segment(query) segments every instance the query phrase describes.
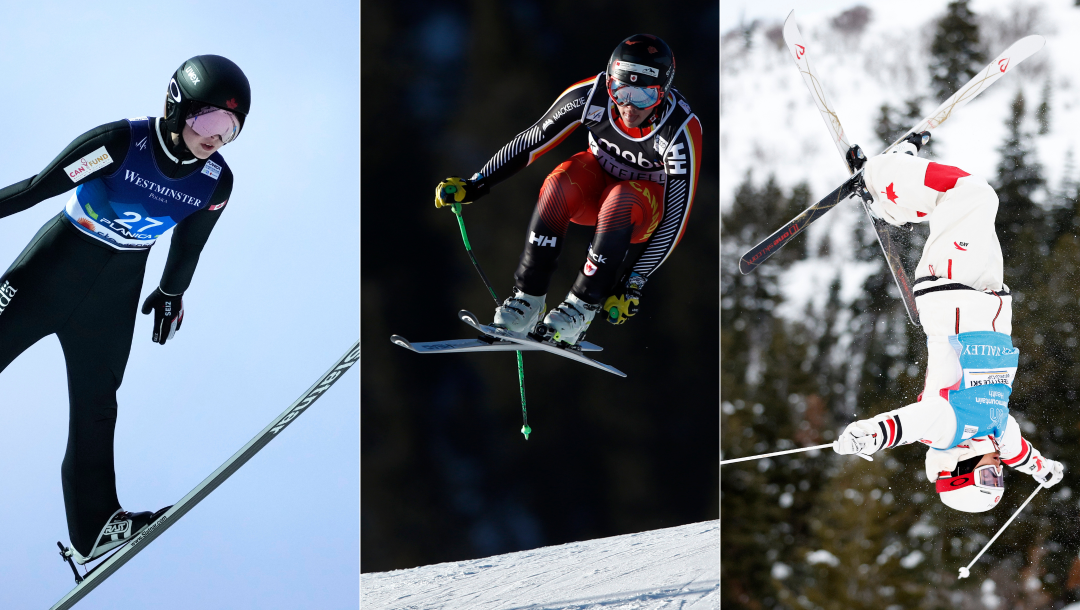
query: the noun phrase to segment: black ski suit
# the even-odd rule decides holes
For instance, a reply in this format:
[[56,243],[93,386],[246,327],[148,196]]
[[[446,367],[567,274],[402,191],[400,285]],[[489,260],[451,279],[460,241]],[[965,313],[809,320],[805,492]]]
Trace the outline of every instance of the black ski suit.
[[160,283],[161,291],[175,296],[188,288],[202,248],[225,206],[232,187],[232,173],[217,153],[204,162],[188,155],[183,163],[166,146],[160,120],[143,118],[107,123],[78,137],[38,175],[0,190],[0,217],[10,215],[77,187],[65,210],[44,225],[0,279],[0,371],[40,338],[56,333],[65,354],[70,406],[68,443],[61,470],[70,541],[78,552],[88,554],[103,526],[120,506],[116,491],[113,458],[113,437],[117,414],[116,392],[122,381],[131,345],[145,265],[151,244],[163,231],[175,225],[167,264]]

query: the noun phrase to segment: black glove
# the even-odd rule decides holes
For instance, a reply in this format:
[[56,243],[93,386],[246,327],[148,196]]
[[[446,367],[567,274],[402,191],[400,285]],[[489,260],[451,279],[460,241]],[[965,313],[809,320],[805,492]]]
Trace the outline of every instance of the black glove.
[[478,180],[464,179],[452,175],[438,184],[435,197],[435,204],[437,208],[453,205],[455,203],[467,204],[475,201],[487,194],[489,190],[482,178]]
[[182,295],[167,295],[158,288],[145,299],[141,310],[143,314],[148,314],[153,310],[154,318],[152,340],[157,343],[164,345],[168,339],[172,339],[181,325],[183,317],[183,308]]
[[647,281],[646,277],[632,272],[621,293],[610,296],[606,299],[603,308],[607,315],[607,322],[614,324],[623,324],[632,316],[636,314],[641,296],[641,289]]

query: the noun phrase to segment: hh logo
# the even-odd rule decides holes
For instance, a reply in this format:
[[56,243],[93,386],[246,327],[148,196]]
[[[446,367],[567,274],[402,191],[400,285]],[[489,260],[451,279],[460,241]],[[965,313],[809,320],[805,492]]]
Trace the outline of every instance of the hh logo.
[[551,236],[546,236],[538,235],[534,232],[530,232],[530,237],[529,242],[542,247],[545,246],[555,247],[557,241],[557,237]]
[[954,242],[954,246],[955,246],[957,250],[963,251],[967,251],[967,247],[969,246],[969,242]]
[[890,201],[895,204],[897,201],[898,197],[894,190],[894,183],[890,183],[883,192]]
[[796,59],[802,59],[802,58],[805,54],[805,47],[801,45],[795,44],[796,50]]
[[1007,70],[1009,62],[1009,58],[1004,58],[999,60],[998,64],[1000,72],[1003,73]]

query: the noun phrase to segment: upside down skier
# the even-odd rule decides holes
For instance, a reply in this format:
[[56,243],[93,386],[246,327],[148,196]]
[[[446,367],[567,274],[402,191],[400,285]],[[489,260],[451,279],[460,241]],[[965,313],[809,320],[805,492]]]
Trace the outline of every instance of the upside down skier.
[[999,201],[993,187],[960,169],[916,157],[918,140],[903,143],[894,151],[908,153],[879,155],[864,162],[864,183],[872,197],[871,212],[893,225],[929,221],[930,232],[917,268],[913,287],[920,320],[927,338],[928,355],[924,390],[913,404],[847,425],[834,444],[836,453],[871,455],[879,450],[917,442],[929,445],[925,460],[926,475],[947,507],[966,512],[983,512],[997,505],[1005,489],[1002,463],[1035,478],[1043,486],[1050,487],[1062,480],[1063,464],[1045,457],[1024,438],[1007,406],[1020,353],[1011,343],[1011,295],[1003,280],[1003,259],[994,226]]
[[[569,86],[536,123],[516,136],[470,178],[449,177],[437,186],[435,207],[475,201],[553,148],[581,124],[587,128],[589,148],[570,157],[545,178],[526,236],[526,243],[514,276],[513,292],[495,312],[494,326],[522,335],[532,332],[542,319],[550,338],[569,345],[577,344],[601,307],[610,323],[621,324],[637,313],[642,289],[648,277],[666,260],[683,235],[696,191],[701,155],[701,125],[683,96],[671,86],[676,66],[671,50],[659,37],[640,33],[621,41],[611,56],[606,71]],[[571,290],[563,302],[545,315],[547,291],[570,223],[596,227],[592,242]]]
[[70,541],[70,557],[82,565],[125,543],[166,511],[124,512],[117,497],[113,458],[113,437],[117,414],[117,394],[129,356],[146,261],[152,244],[168,229],[174,228],[169,254],[160,283],[143,301],[142,314],[154,313],[152,340],[163,345],[173,338],[183,319],[183,293],[188,289],[202,248],[226,206],[234,176],[218,150],[238,136],[250,107],[250,89],[246,76],[233,62],[221,56],[203,55],[186,60],[174,74],[168,86],[164,118],[144,117],[102,124],[78,137],[37,175],[0,190],[0,218],[19,212],[75,188],[63,211],[46,223],[0,279],[0,371],[42,337],[56,333],[65,354],[70,405],[68,441],[61,471]]

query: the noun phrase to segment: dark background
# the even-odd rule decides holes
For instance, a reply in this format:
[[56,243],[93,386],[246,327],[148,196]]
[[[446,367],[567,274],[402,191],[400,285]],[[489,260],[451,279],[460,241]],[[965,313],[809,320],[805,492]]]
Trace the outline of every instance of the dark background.
[[[719,518],[719,220],[718,197],[719,50],[718,3],[703,1],[664,7],[652,2],[557,1],[393,2],[366,0],[361,3],[361,235],[362,367],[361,408],[361,571],[385,571],[710,520]],[[452,212],[433,207],[434,186],[447,175],[471,176],[503,145],[538,119],[566,86],[604,70],[611,51],[624,38],[640,31],[659,35],[674,49],[677,67],[674,85],[689,101],[704,126],[703,169],[689,225],[681,243],[644,289],[640,313],[623,327],[596,321],[587,339],[606,348],[598,358],[628,373],[626,380],[553,355],[525,353],[525,381],[532,434],[527,442],[520,433],[521,411],[514,354],[418,355],[390,343],[392,333],[417,342],[475,336],[457,317],[458,309],[469,309],[489,320],[495,305],[469,262]],[[501,299],[507,295],[542,179],[561,161],[588,146],[581,127],[557,148],[464,210],[472,246]],[[572,225],[547,301],[556,305],[568,291],[593,229]]]

